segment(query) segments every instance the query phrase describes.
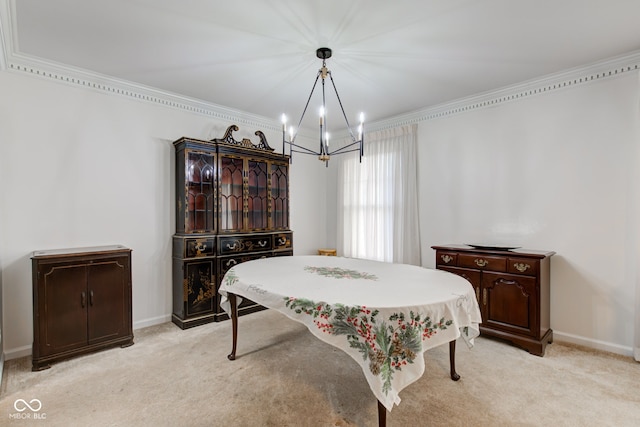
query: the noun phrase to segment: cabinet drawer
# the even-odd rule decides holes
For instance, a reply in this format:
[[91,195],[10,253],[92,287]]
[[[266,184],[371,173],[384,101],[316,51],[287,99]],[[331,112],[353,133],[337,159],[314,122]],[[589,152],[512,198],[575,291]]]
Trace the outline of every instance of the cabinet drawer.
[[198,257],[215,256],[215,238],[206,238],[204,239],[185,239],[185,254],[187,258]]
[[460,253],[458,256],[458,266],[464,267],[503,272],[506,271],[506,264],[507,258],[503,257],[478,254],[464,254]]
[[187,258],[202,258],[215,256],[216,252],[216,240],[214,236],[193,238],[192,236],[188,238],[180,236],[174,236],[173,241],[173,257],[182,259]]
[[237,255],[219,258],[219,265],[220,277],[223,278],[227,271],[236,265],[245,262],[257,259],[267,258],[272,256],[272,254],[251,254],[249,255]]
[[539,265],[539,260],[535,259],[527,258],[508,258],[507,265],[507,270],[509,273],[529,275],[532,276],[536,276],[538,271]]
[[292,247],[292,233],[278,233],[273,235],[273,246],[274,250],[278,250],[289,249]]
[[220,237],[219,242],[219,254],[221,255],[242,253],[272,250],[272,235],[259,235],[257,236],[246,236],[224,237]]
[[458,254],[454,252],[437,251],[436,256],[436,265],[441,266],[457,266],[457,260]]

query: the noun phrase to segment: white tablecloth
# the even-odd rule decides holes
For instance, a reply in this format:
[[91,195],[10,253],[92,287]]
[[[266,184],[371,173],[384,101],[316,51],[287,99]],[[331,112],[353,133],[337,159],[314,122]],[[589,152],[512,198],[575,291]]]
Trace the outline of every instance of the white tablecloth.
[[419,378],[425,370],[423,354],[426,350],[454,340],[462,335],[469,346],[479,333],[480,312],[471,283],[462,278],[447,272],[408,265],[329,256],[285,256],[250,261],[235,266],[226,273],[220,288],[222,308],[230,315],[229,293],[246,297],[264,306],[280,311],[289,317],[306,325],[316,337],[343,350],[359,363],[375,396],[389,410],[400,402],[399,391]]

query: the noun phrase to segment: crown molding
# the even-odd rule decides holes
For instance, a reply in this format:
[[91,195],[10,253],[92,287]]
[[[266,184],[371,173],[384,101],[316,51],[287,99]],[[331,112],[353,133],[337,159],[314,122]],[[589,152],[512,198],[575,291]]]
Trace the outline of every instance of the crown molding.
[[0,0],[0,71],[5,70],[7,66],[8,48],[8,42],[9,40],[5,34],[8,33],[10,26],[11,28],[9,17],[13,15],[9,13],[9,5],[8,0]]
[[226,121],[275,131],[281,130],[281,125],[270,118],[266,118],[230,108],[143,85],[119,79],[93,72],[20,54],[13,53],[10,57],[7,66],[8,71],[25,74],[95,91],[159,105]]
[[[21,73],[95,91],[159,105],[264,130],[281,131],[281,123],[277,120],[233,109],[201,100],[192,98],[77,68],[18,53],[15,19],[15,0],[0,0],[0,70]],[[640,70],[640,50],[632,53],[541,77],[514,85],[414,111],[367,124],[367,132],[386,129],[426,121],[499,105],[510,102],[619,76]],[[301,131],[300,137],[314,137],[310,130]],[[350,133],[345,129],[338,137],[347,137]]]
[[590,65],[578,67],[502,88],[411,112],[368,124],[368,132],[420,122],[463,113],[483,108],[494,107],[501,104],[569,88],[594,82],[626,75],[630,72],[636,72],[640,70],[640,50],[628,54],[597,62]]
[[281,131],[281,124],[276,120],[252,114],[242,111],[139,84],[115,78],[79,68],[19,53],[17,46],[15,0],[0,0],[0,71],[15,72],[49,80],[68,85],[154,104],[187,112],[198,114],[232,123],[262,130]]

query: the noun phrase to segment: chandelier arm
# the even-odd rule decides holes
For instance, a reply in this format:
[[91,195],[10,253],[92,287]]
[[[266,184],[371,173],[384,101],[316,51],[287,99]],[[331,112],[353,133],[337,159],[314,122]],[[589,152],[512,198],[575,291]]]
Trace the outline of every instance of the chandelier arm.
[[290,151],[302,154],[310,155],[314,155],[315,156],[319,154],[314,152],[302,151],[293,149]]
[[305,151],[295,151],[307,154],[319,155],[321,153],[318,153],[306,147],[296,144],[292,142],[289,142],[290,147],[293,147],[298,148],[303,150]]
[[335,84],[334,80],[330,71],[328,73],[332,84],[339,104],[349,132],[354,143],[357,142],[350,125],[347,117],[342,103]]
[[302,122],[306,113],[309,104],[313,94],[319,78],[321,74],[321,70],[319,70],[308,98],[304,108],[297,127],[296,132],[291,139],[291,142],[294,142],[296,138]]
[[[355,141],[357,142],[354,142],[339,148],[329,153],[331,155],[337,154],[341,154],[354,151],[360,151],[359,142],[360,141]],[[353,145],[358,145],[358,147],[347,150],[349,148],[355,146]]]

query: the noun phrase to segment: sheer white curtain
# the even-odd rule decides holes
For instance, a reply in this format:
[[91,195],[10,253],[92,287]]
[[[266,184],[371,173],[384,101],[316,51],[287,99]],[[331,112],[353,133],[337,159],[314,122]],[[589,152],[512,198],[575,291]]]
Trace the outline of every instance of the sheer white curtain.
[[338,173],[338,194],[337,249],[342,256],[418,265],[421,263],[418,218],[417,183],[416,161],[417,155],[417,124],[365,134],[364,156],[361,164],[357,156],[343,156]]

